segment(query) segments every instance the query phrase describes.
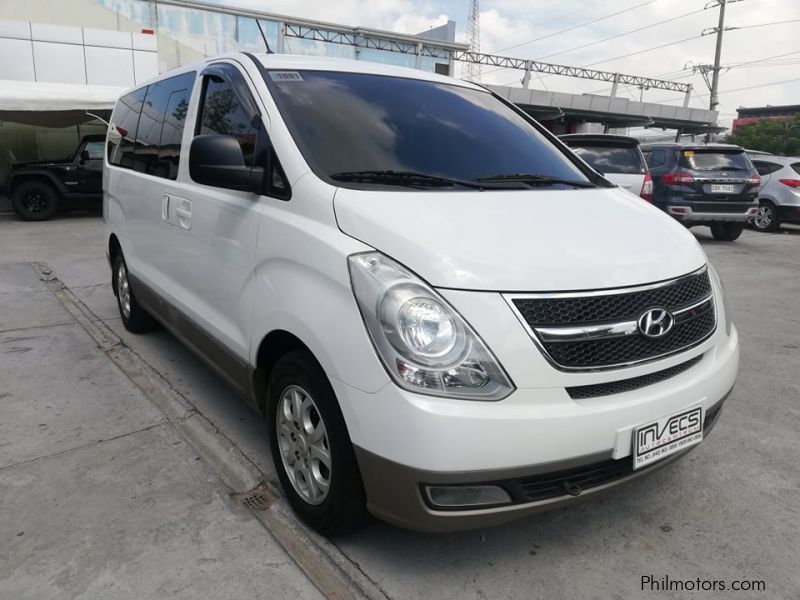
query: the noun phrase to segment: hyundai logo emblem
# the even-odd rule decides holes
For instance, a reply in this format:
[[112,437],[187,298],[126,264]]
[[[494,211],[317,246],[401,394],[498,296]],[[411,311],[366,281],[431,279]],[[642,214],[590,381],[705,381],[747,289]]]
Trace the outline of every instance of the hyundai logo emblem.
[[667,334],[674,327],[674,317],[669,311],[663,308],[651,308],[638,319],[638,330],[645,336],[649,338],[659,338]]

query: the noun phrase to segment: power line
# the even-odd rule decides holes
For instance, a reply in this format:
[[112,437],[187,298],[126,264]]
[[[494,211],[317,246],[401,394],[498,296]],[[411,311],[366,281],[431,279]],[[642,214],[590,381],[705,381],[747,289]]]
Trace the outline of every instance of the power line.
[[548,39],[567,32],[608,19],[615,16],[632,11],[655,2],[659,0],[649,0],[640,4],[600,17],[557,31],[542,37],[529,40],[506,47],[495,50],[493,52],[501,52],[536,42]]
[[565,18],[566,17],[581,12],[585,13],[588,10],[594,7],[610,2],[612,0],[600,0],[600,1],[592,3],[587,6],[582,6],[579,8],[556,16],[537,23],[538,26]]
[[728,28],[730,30],[740,30],[756,28],[785,24],[800,22],[800,19],[793,19],[789,20],[778,21],[758,24],[740,26],[736,26]]
[[[720,95],[730,93],[765,87],[769,87],[782,84],[796,82],[800,81],[800,77],[795,78],[759,84],[726,90],[719,92]],[[664,100],[660,100],[659,103],[669,103],[679,101],[683,101],[684,97],[674,98]],[[701,94],[696,97],[700,98],[710,97],[710,93],[708,94]]]
[[622,37],[634,33],[642,31],[692,15],[706,11],[706,7],[701,9],[682,14],[668,19],[663,20],[644,26],[627,31],[599,40],[550,54],[538,58],[535,60],[541,60],[568,53]]
[[632,56],[647,53],[656,50],[679,44],[696,39],[702,38],[702,34],[672,41],[667,43],[647,48],[629,53],[583,65],[581,67],[588,67],[609,62],[611,62]]

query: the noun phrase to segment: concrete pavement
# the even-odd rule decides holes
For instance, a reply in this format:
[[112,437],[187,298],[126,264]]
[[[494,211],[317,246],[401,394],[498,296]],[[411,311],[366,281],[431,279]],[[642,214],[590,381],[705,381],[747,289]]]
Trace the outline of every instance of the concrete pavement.
[[[800,319],[796,314],[800,285],[796,276],[800,231],[769,235],[747,231],[736,243],[715,243],[702,227],[695,232],[727,284],[729,302],[742,340],[742,363],[738,385],[727,403],[719,423],[709,439],[683,461],[594,501],[488,530],[436,536],[414,534],[379,523],[326,547],[339,561],[360,573],[386,596],[394,599],[417,598],[728,598],[732,593],[643,593],[639,585],[643,574],[676,579],[764,580],[767,591],[733,595],[747,598],[796,599],[800,584],[796,566],[800,548],[797,523],[800,516],[800,451],[796,445],[800,389],[795,373],[800,372]],[[97,217],[72,216],[42,224],[25,224],[0,215],[0,260],[44,260],[87,306],[215,426],[274,483],[264,424],[195,358],[163,330],[135,337],[122,329],[108,282],[109,272],[103,254],[102,225]]]
[[120,370],[113,365],[27,263],[0,263],[0,568],[0,597],[18,599],[108,598],[318,598],[322,595],[255,518],[230,497],[230,490],[175,431],[165,417]]

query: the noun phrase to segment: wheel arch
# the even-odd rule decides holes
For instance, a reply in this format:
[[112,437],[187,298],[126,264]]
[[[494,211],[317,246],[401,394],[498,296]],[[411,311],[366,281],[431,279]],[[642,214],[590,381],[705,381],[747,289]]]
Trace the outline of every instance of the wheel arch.
[[300,351],[307,353],[309,357],[313,359],[323,372],[326,372],[309,346],[293,333],[282,329],[277,329],[270,332],[260,341],[256,355],[255,368],[252,375],[253,379],[253,389],[259,410],[266,413],[266,395],[268,382],[274,367],[281,358],[291,352]]
[[12,196],[17,186],[30,181],[37,181],[45,183],[54,189],[59,199],[63,198],[65,191],[64,187],[52,173],[45,171],[28,171],[20,173],[12,173],[9,178],[7,186],[9,196]]

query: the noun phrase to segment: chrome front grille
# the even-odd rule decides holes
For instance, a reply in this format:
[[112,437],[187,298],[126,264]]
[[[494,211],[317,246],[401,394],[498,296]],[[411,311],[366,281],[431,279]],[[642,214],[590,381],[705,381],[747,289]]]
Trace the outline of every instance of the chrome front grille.
[[[506,298],[530,334],[550,361],[561,370],[588,370],[617,368],[647,361],[677,353],[699,344],[712,334],[716,326],[716,315],[711,285],[707,268],[671,281],[633,288],[571,293],[537,294],[507,294]],[[645,335],[640,322],[645,314],[654,309],[667,311],[671,319],[671,328],[661,336],[654,337]]]

